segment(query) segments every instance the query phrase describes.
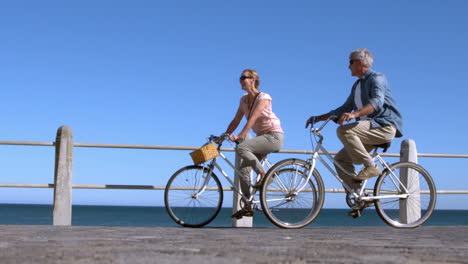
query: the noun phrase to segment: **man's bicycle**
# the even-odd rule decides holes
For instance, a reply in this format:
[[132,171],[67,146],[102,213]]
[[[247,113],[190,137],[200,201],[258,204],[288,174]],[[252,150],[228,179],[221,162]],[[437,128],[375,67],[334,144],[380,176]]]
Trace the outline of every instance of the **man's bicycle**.
[[[372,156],[375,162],[380,165],[382,172],[377,179],[373,189],[366,189],[367,181],[362,182],[361,189],[354,190],[341,179],[330,163],[335,164],[348,175],[355,177],[355,173],[344,170],[333,158],[329,152],[322,146],[323,138],[321,131],[333,117],[331,117],[318,128],[312,126],[310,132],[317,144],[312,153],[312,157],[306,160],[291,158],[276,163],[266,174],[261,189],[260,199],[263,210],[268,219],[276,225],[283,228],[301,228],[311,223],[318,215],[323,205],[325,192],[322,178],[316,168],[317,159],[329,170],[344,187],[347,194],[346,199],[347,204],[360,216],[364,208],[375,205],[375,209],[384,222],[391,226],[399,228],[413,228],[421,225],[428,220],[434,209],[436,202],[436,187],[429,173],[421,166],[412,162],[399,162],[392,164],[386,163],[376,150],[383,147],[384,151],[389,147],[389,143],[375,146]],[[330,162],[328,162],[319,155],[319,151],[323,152]]]
[[[220,151],[222,142],[230,136],[225,133],[222,137],[218,137],[211,135],[208,139],[208,143],[204,145],[211,148],[207,148],[207,157],[195,158],[201,160],[195,162],[201,164],[183,167],[174,173],[169,180],[166,186],[164,195],[165,207],[171,218],[177,223],[186,227],[202,227],[212,221],[218,214],[222,206],[223,200],[223,188],[218,177],[215,173],[216,170],[221,173],[231,186],[233,191],[241,195],[240,206],[245,209],[252,210],[259,209],[260,201],[255,200],[255,188],[251,195],[244,194],[234,183],[228,174],[222,169],[218,163],[219,157],[225,161],[230,167],[238,173],[240,173],[230,160]],[[273,167],[266,157],[260,162],[268,168]],[[211,159],[211,162],[204,162]]]

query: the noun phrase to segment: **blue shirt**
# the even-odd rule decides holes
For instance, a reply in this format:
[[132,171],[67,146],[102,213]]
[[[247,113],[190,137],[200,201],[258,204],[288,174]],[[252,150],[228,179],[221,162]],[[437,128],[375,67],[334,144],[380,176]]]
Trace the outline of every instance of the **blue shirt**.
[[370,120],[372,128],[376,127],[380,127],[388,125],[393,125],[396,129],[396,137],[402,137],[402,117],[396,106],[396,103],[392,95],[385,76],[382,74],[369,69],[364,75],[363,77],[355,82],[352,88],[351,93],[343,105],[332,111],[330,113],[339,117],[344,113],[358,110],[354,101],[354,96],[357,84],[361,81],[361,98],[363,105],[371,104],[375,110],[374,113],[367,115]]

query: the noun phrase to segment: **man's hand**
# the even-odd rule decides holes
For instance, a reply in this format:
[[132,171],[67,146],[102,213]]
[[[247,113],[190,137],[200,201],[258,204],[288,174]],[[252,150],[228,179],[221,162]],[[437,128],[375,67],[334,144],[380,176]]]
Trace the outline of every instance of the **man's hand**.
[[359,116],[355,113],[343,113],[340,117],[338,121],[338,124],[343,125],[343,123],[347,122],[358,117]]
[[317,116],[312,116],[306,121],[305,128],[306,128],[310,125],[312,128],[313,124],[315,124],[318,120],[317,121]]

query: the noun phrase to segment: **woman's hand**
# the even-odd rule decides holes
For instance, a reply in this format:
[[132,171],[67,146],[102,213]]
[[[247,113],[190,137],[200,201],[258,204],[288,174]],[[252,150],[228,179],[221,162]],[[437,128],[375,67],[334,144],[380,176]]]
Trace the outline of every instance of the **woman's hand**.
[[230,141],[235,142],[239,140],[241,138],[239,136],[232,134],[229,136]]

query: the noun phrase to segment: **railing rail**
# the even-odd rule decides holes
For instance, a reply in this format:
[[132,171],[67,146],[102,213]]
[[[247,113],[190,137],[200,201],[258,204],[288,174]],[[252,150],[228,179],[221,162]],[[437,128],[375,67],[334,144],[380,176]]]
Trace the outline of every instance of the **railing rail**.
[[[181,146],[157,145],[118,144],[94,143],[74,143],[73,147],[98,148],[109,148],[132,149],[143,149],[166,150],[182,150],[189,151],[198,149],[200,147],[192,146]],[[138,185],[105,185],[73,184],[71,188],[78,189],[117,189],[140,190],[164,190],[166,186]],[[22,141],[0,141],[0,145],[40,146],[55,146],[55,142]],[[44,184],[0,183],[0,187],[15,188],[54,188],[54,184]],[[468,154],[443,154],[421,153],[417,153],[418,157],[443,158],[468,158]],[[283,149],[277,153],[296,154],[311,154],[311,151],[305,150]],[[468,194],[468,190],[438,190],[437,194]],[[345,193],[344,189],[326,189],[325,191],[329,193]],[[393,157],[400,157],[400,153],[381,153],[380,156]],[[234,152],[234,148],[221,148],[222,151]],[[232,191],[232,187],[225,187],[224,191]],[[333,155],[337,153],[332,151],[331,154]]]
[[[55,147],[55,176],[54,183],[37,184],[23,183],[0,183],[0,187],[11,188],[54,188],[54,225],[71,225],[71,189],[114,189],[137,190],[165,190],[165,186],[149,185],[113,185],[103,184],[99,185],[85,184],[72,184],[73,147],[95,148],[143,149],[164,150],[177,150],[190,151],[198,149],[198,146],[184,146],[150,145],[120,144],[86,143],[76,143],[72,141],[71,128],[64,126],[58,129],[56,142],[22,141],[0,141],[0,145],[37,146]],[[423,153],[417,153],[417,157],[438,158],[468,158],[468,154],[445,154]],[[305,150],[283,149],[278,153],[293,154],[311,154],[313,151]],[[437,194],[468,194],[468,190],[438,190]],[[381,153],[381,156],[388,157],[401,157],[401,153]],[[338,189],[326,189],[325,192],[330,193],[345,193],[344,189]],[[234,148],[221,148],[222,151],[234,152]],[[232,187],[223,187],[224,191],[232,191]],[[338,152],[329,152],[333,155]]]
[[[73,184],[72,187],[74,189],[113,189],[136,190],[165,190],[165,186],[157,185],[110,185],[102,184],[98,185],[84,184]],[[0,183],[0,187],[9,188],[53,188],[56,186],[53,184],[38,184],[6,183]],[[468,194],[468,190],[438,190],[437,193],[440,194]],[[325,192],[330,193],[345,193],[345,189],[338,189],[334,188],[332,189],[325,189]],[[223,191],[231,191],[234,189],[231,187],[223,187]]]
[[[195,150],[200,147],[188,146],[181,146],[159,145],[149,145],[127,144],[117,144],[95,143],[74,143],[73,146],[75,147],[98,148],[110,148],[133,149],[147,149],[170,150]],[[11,145],[34,146],[55,146],[55,142],[22,141],[0,141],[0,145]],[[450,154],[418,153],[417,156],[420,157],[443,158],[468,158],[468,154]],[[312,151],[306,150],[283,149],[277,153],[296,154],[312,154]],[[380,155],[384,157],[400,157],[400,153],[381,153]],[[222,151],[234,152],[234,148],[221,148]],[[328,153],[333,155],[337,153],[337,152],[332,151]],[[324,153],[318,153],[322,155]]]

